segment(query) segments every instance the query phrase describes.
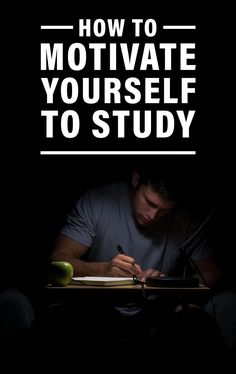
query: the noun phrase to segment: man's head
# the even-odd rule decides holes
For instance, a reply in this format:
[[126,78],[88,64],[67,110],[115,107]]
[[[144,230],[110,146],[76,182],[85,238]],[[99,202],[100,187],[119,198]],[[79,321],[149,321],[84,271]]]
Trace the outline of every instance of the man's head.
[[139,169],[138,171],[134,171],[132,175],[132,200],[134,211],[134,216],[137,223],[141,226],[146,227],[150,226],[173,210],[180,199],[181,195],[180,174],[168,167],[167,169],[162,166],[158,171],[151,169]]

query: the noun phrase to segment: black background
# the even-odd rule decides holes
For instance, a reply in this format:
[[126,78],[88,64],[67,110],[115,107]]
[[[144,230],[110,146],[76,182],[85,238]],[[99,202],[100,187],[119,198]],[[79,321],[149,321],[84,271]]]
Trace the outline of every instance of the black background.
[[[171,139],[167,146],[162,144],[159,149],[193,149],[197,151],[197,156],[175,156],[174,160],[180,165],[201,189],[214,198],[221,208],[222,214],[220,223],[222,252],[224,259],[229,255],[233,256],[233,237],[235,201],[234,196],[235,184],[233,176],[234,168],[234,139],[233,135],[234,117],[233,95],[234,91],[233,48],[233,36],[232,9],[214,8],[191,4],[175,7],[166,3],[166,8],[157,4],[129,5],[129,11],[121,2],[110,5],[94,4],[71,6],[69,2],[62,7],[45,5],[15,8],[5,10],[5,16],[9,21],[9,27],[5,29],[5,37],[2,45],[4,65],[2,75],[3,91],[1,147],[2,183],[2,257],[4,282],[9,282],[9,273],[12,282],[27,283],[30,277],[36,281],[52,248],[54,240],[67,212],[75,199],[88,187],[109,181],[127,177],[131,166],[144,160],[138,156],[39,156],[42,145],[42,121],[40,117],[41,106],[40,65],[40,44],[43,40],[40,24],[75,24],[79,18],[101,19],[112,18],[153,18],[167,24],[195,24],[197,29],[191,41],[196,42],[197,68],[196,74],[197,82],[197,92],[195,101],[196,115],[194,131],[191,141],[183,143],[179,137]],[[113,141],[104,145],[108,149],[136,149],[140,146],[127,137],[123,144]],[[147,150],[157,150],[156,139],[149,139],[141,146]],[[160,160],[160,156],[145,156],[145,160],[155,163]],[[97,149],[97,144],[87,143],[85,139],[84,149]],[[178,42],[178,37],[174,37],[174,42]],[[59,32],[52,31],[54,36]],[[88,108],[83,108],[84,114]]]

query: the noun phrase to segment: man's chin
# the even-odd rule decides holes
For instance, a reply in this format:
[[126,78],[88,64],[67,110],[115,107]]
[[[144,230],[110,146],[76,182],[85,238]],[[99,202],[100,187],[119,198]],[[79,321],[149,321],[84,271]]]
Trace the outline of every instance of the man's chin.
[[144,227],[148,227],[152,225],[152,222],[146,220],[140,217],[139,216],[136,220],[137,224],[141,227],[146,228]]

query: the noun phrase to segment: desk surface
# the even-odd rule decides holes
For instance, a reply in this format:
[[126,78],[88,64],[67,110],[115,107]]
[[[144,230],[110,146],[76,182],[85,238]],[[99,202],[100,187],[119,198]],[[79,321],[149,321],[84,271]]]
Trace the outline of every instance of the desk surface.
[[104,286],[73,285],[68,284],[68,285],[63,287],[61,286],[53,286],[49,285],[45,287],[46,292],[51,292],[60,291],[64,293],[74,292],[79,294],[86,293],[92,293],[96,292],[101,293],[101,292],[108,293],[112,292],[113,293],[130,293],[128,294],[143,292],[145,289],[145,293],[149,294],[168,293],[173,293],[171,294],[179,293],[183,294],[184,293],[200,293],[200,294],[211,291],[209,290],[211,289],[201,284],[199,287],[152,287],[144,285],[126,285]]

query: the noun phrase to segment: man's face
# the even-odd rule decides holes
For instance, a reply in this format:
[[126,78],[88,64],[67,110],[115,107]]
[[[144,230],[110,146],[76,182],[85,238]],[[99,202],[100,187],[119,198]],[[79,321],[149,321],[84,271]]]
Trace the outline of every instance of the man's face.
[[170,201],[166,200],[157,193],[151,186],[147,185],[134,185],[137,183],[133,183],[134,190],[133,193],[133,202],[134,216],[138,224],[143,227],[148,227],[152,225],[161,218],[168,214],[176,205],[176,201]]

